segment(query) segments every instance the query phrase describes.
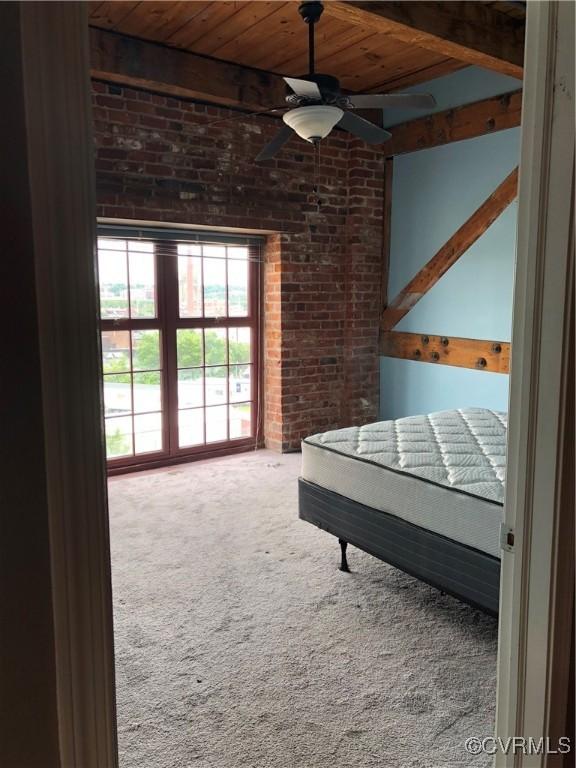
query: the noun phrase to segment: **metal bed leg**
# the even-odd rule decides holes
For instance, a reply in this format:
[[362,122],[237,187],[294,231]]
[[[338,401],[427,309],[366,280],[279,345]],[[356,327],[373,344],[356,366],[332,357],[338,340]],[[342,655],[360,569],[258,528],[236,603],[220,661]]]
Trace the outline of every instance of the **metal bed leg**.
[[350,571],[347,560],[346,552],[348,544],[345,540],[339,539],[339,542],[341,550],[341,562],[338,570],[349,573]]

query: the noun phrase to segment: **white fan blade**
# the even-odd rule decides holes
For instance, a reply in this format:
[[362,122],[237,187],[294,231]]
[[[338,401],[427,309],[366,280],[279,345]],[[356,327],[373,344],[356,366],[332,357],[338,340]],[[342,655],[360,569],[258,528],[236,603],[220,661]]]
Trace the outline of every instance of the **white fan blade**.
[[322,96],[318,85],[314,82],[297,78],[283,77],[285,81],[289,86],[297,95],[316,100],[321,100]]

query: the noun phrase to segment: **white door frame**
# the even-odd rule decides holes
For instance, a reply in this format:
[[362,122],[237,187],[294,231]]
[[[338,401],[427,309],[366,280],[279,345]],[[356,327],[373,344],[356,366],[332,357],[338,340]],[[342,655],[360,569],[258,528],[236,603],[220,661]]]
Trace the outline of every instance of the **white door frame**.
[[[87,3],[72,2],[21,2],[19,8],[25,108],[38,322],[41,356],[42,400],[51,567],[60,768],[115,768],[117,763],[112,602],[103,428],[103,415],[95,252],[96,238],[95,180],[89,70]],[[30,738],[34,738],[34,723],[29,723]]]
[[[83,3],[21,3],[27,56],[25,83],[30,128],[30,173],[37,215],[33,226],[40,256],[38,264],[39,325],[45,346],[42,361],[46,419],[47,480],[50,500],[61,761],[63,768],[113,768],[117,763],[114,709],[114,671],[107,507],[105,493],[94,262],[94,178],[91,153],[87,29]],[[515,532],[515,553],[503,552],[497,731],[501,735],[544,735],[549,720],[550,664],[555,596],[554,564],[557,547],[566,372],[565,355],[569,277],[572,269],[569,248],[574,152],[573,95],[573,2],[529,2],[519,205],[518,256],[515,297],[506,521]],[[542,765],[542,760],[497,756],[497,766]]]
[[[570,608],[570,584],[556,583],[555,574],[558,564],[560,518],[571,512],[561,506],[561,483],[574,482],[562,475],[566,436],[567,383],[571,373],[568,363],[570,307],[573,300],[574,132],[574,2],[528,2],[519,194],[518,233],[511,368],[505,525],[514,531],[514,551],[502,551],[502,566],[496,734],[505,739],[512,736],[540,738],[550,735],[551,663],[554,652],[554,619],[561,605]],[[495,763],[498,767],[548,765],[542,755],[504,754],[498,751]]]

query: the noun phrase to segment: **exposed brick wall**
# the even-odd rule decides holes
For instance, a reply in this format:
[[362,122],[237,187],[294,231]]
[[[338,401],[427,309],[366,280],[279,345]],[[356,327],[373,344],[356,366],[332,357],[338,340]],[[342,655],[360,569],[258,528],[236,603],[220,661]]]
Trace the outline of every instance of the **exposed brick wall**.
[[[265,436],[267,445],[278,450],[296,449],[305,434],[375,420],[378,412],[378,326],[382,240],[383,154],[337,131],[322,143],[319,187],[322,204],[318,209],[312,195],[314,168],[312,147],[295,137],[275,160],[257,166],[253,159],[280,126],[277,119],[261,116],[248,119],[229,110],[94,82],[94,114],[99,217],[106,217],[269,230],[279,233],[268,237],[263,271]],[[232,121],[208,123],[232,117]]]

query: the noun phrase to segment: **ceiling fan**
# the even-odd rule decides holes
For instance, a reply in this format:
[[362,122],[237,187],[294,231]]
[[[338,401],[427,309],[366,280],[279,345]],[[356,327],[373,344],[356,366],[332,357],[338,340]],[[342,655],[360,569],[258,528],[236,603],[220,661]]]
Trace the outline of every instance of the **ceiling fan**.
[[336,125],[370,144],[379,144],[391,138],[391,133],[357,115],[351,110],[377,108],[416,108],[425,109],[434,107],[436,103],[432,95],[426,94],[342,94],[337,77],[315,73],[315,26],[324,10],[322,2],[301,2],[298,11],[309,28],[309,73],[301,78],[283,77],[292,92],[286,98],[286,103],[295,106],[283,115],[284,125],[273,140],[261,150],[255,160],[262,161],[272,158],[292,136],[294,132],[306,141],[316,144],[328,135]]

